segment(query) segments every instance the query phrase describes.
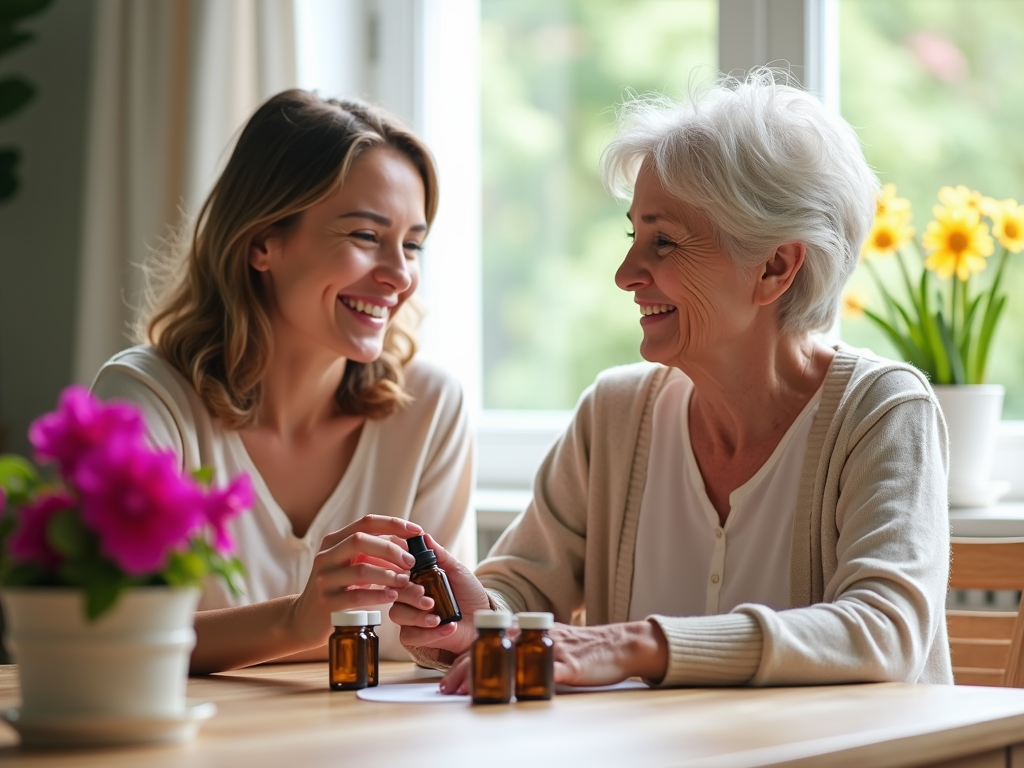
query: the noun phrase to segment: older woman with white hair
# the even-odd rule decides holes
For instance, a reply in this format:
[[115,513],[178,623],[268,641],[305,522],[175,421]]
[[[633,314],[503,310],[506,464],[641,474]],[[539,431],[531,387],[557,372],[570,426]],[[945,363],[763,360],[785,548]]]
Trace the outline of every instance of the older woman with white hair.
[[[581,685],[610,683],[636,675],[661,685],[777,685],[880,681],[953,683],[943,607],[948,574],[947,451],[944,420],[926,379],[913,368],[825,344],[814,334],[832,327],[842,287],[853,270],[873,216],[878,186],[851,127],[812,96],[762,69],[741,82],[729,78],[683,105],[643,99],[625,106],[619,134],[603,156],[604,177],[615,194],[631,197],[632,243],[614,278],[639,307],[644,363],[605,371],[582,397],[570,426],[548,455],[536,478],[533,500],[473,574],[442,551],[438,554],[467,617],[479,609],[555,612],[556,679]],[[402,640],[424,664],[452,665],[441,689],[453,693],[466,688],[471,624],[437,626],[419,586],[405,587],[390,614],[402,626]]]

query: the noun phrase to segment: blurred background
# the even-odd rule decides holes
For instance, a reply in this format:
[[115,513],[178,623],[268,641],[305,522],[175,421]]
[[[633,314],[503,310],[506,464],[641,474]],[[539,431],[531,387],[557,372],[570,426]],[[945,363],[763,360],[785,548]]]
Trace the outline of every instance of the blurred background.
[[[625,205],[608,197],[597,176],[599,153],[613,131],[614,107],[632,92],[660,91],[679,96],[718,72],[785,60],[802,81],[856,126],[877,175],[913,202],[917,232],[924,230],[939,186],[964,184],[993,197],[1024,199],[1024,1],[1018,0],[147,0],[50,0],[32,14],[0,23],[0,80],[21,79],[35,95],[13,114],[0,113],[0,150],[16,151],[14,194],[0,201],[0,417],[6,450],[26,451],[25,429],[70,381],[88,382],[106,357],[128,343],[125,332],[139,302],[139,266],[202,200],[226,157],[236,130],[264,98],[290,85],[379,101],[415,127],[436,151],[442,176],[441,210],[425,256],[424,298],[431,311],[423,331],[425,353],[457,372],[478,415],[482,491],[527,487],[536,461],[598,370],[638,359],[639,326],[628,295],[617,290],[611,277],[626,248]],[[1007,386],[1005,420],[1024,418],[1024,287],[1024,253],[1009,264],[1010,309],[999,330],[989,379]],[[896,351],[864,320],[851,318],[836,329],[843,339],[891,357]],[[480,511],[514,510],[522,499],[491,495]],[[30,0],[0,0],[2,20],[35,4]]]

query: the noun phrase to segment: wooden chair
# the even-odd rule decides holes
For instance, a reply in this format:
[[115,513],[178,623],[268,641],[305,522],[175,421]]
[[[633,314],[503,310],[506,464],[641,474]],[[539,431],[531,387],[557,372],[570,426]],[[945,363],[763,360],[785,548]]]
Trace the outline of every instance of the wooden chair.
[[[1024,688],[1024,612],[946,610],[955,683],[959,685],[982,685]],[[1024,538],[971,538],[953,537],[951,544],[951,560],[950,589],[1024,590]]]

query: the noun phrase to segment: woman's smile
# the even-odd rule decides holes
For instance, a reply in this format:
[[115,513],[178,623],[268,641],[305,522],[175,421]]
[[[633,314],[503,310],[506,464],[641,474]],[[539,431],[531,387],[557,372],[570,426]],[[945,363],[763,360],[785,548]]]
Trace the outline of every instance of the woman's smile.
[[375,328],[383,328],[387,323],[390,316],[392,307],[397,303],[393,301],[389,303],[384,301],[346,296],[339,296],[338,300],[357,320]]

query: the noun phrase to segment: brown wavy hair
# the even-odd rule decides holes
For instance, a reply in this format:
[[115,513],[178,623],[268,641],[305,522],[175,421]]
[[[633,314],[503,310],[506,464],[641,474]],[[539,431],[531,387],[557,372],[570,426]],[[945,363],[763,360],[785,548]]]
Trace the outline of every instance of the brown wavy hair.
[[[230,430],[252,425],[262,398],[261,384],[273,352],[269,318],[258,273],[248,264],[252,237],[271,228],[286,229],[296,223],[302,212],[330,195],[342,184],[355,159],[371,147],[387,146],[405,155],[419,171],[425,187],[425,213],[428,225],[434,220],[438,198],[437,174],[430,152],[414,134],[381,109],[356,101],[326,99],[295,88],[278,94],[262,105],[244,127],[223,173],[199,211],[192,234],[149,270],[163,287],[150,290],[150,311],[141,319],[139,338],[154,345],[192,384],[209,410]],[[423,313],[410,298],[394,316],[386,332],[381,357],[367,364],[348,360],[336,397],[342,412],[377,419],[393,414],[411,399],[404,389],[404,368],[416,352],[415,330]]]

